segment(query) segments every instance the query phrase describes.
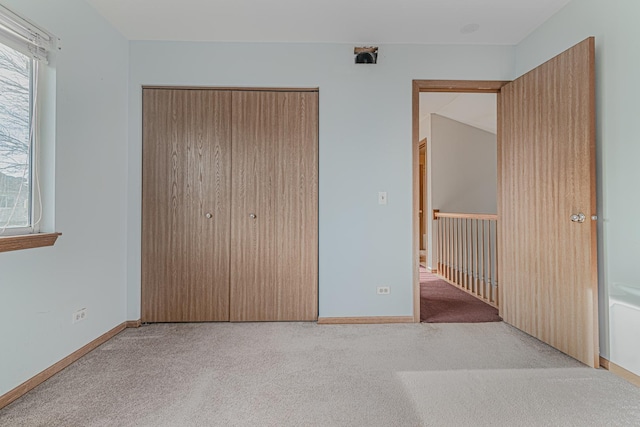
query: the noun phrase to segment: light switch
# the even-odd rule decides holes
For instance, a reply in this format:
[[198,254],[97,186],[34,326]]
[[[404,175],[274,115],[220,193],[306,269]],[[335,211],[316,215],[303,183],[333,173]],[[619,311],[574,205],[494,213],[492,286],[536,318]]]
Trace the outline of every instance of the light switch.
[[387,203],[387,192],[378,192],[378,204],[381,205],[386,205]]

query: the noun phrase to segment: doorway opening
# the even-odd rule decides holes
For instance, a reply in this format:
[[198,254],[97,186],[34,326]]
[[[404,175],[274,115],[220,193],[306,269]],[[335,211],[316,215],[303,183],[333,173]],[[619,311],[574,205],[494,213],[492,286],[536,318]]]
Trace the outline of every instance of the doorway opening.
[[497,273],[497,94],[506,82],[458,81],[414,81],[413,105],[414,177],[414,204],[417,222],[414,239],[417,250],[414,274],[414,316],[417,321],[437,323],[474,323],[500,321]]
[[[598,308],[596,176],[595,77],[595,39],[590,37],[510,82],[446,81],[413,81],[413,123],[414,219],[414,320],[419,322],[418,217],[418,188],[419,92],[449,92],[498,93],[498,220],[497,283],[495,295],[500,316],[509,324],[590,366],[598,367]],[[450,259],[444,259],[446,268],[437,267],[450,280],[460,278],[459,270],[452,268]],[[439,230],[458,230],[458,237],[460,228],[439,226]],[[451,255],[450,251],[440,252]]]

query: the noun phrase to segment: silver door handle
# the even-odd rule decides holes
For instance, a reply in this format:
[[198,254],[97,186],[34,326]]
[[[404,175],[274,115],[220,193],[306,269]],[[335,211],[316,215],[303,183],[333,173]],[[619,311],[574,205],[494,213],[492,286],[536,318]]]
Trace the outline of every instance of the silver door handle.
[[248,216],[252,219],[256,219],[257,217],[257,215],[253,213],[252,213]]
[[210,213],[206,213],[205,216],[207,219],[210,219],[214,216]]
[[582,223],[585,221],[586,217],[583,213],[578,213],[580,214],[572,214],[570,218],[572,222],[581,223]]

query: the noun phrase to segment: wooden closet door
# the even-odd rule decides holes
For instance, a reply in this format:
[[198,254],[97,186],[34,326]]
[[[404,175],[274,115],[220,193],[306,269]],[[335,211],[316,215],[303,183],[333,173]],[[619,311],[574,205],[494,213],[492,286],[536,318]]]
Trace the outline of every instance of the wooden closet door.
[[144,89],[143,94],[143,195],[142,218],[142,320],[148,322],[225,321],[229,319],[229,247],[230,243],[231,91],[164,89]]
[[232,156],[232,222],[230,316],[231,321],[311,321],[317,319],[318,235],[318,92],[273,92],[245,91],[233,93]]

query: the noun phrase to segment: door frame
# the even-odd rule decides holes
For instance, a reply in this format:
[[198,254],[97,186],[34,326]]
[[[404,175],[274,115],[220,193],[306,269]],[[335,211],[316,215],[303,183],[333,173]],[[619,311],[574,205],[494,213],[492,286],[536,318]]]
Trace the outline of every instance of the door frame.
[[[412,241],[413,253],[413,318],[415,323],[420,323],[420,292],[419,269],[419,232],[420,228],[419,217],[419,151],[420,140],[419,135],[419,100],[421,92],[443,92],[466,93],[494,93],[499,94],[502,87],[511,82],[508,81],[461,80],[412,80],[412,146],[413,194],[412,230],[413,237]],[[498,148],[500,145],[500,133],[498,130],[497,140]],[[425,218],[431,218],[430,212],[424,212]],[[498,198],[500,193],[500,182],[498,182]],[[500,98],[498,95],[497,100],[499,109]],[[498,113],[498,125],[500,122],[500,117]],[[498,161],[498,170],[500,170],[500,165]]]
[[[423,213],[419,226],[424,228],[420,229],[418,240],[419,240],[419,248],[422,252],[423,240],[422,242],[423,236],[426,236],[428,242],[427,221],[426,211],[427,203],[427,153],[426,149],[427,147],[427,138],[425,137],[419,141],[418,147],[419,159],[419,163],[424,160],[424,171],[419,171],[419,185],[424,185],[420,195],[422,198],[422,204],[418,206]],[[425,250],[427,249],[427,245],[424,241]],[[424,147],[424,154],[421,153]]]

